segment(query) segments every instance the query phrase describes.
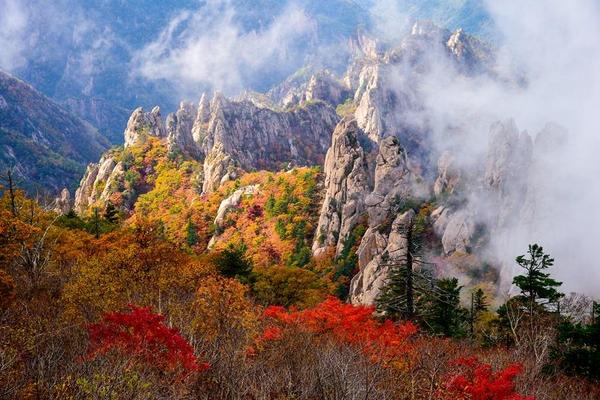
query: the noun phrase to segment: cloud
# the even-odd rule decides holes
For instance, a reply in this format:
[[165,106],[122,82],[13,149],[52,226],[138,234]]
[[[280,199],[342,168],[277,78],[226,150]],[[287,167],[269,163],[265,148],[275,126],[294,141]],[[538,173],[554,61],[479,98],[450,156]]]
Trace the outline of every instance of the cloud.
[[227,1],[210,1],[197,10],[181,12],[171,19],[168,25],[155,40],[135,53],[132,63],[135,73],[149,80],[165,80],[171,82],[181,90],[195,96],[200,88],[209,87],[227,92],[238,91],[248,86],[259,76],[268,77],[270,72],[286,70],[290,63],[297,63],[301,55],[299,44],[309,39],[315,28],[313,20],[300,8],[291,5],[266,25],[247,30],[243,28],[237,17],[235,8]]
[[0,0],[0,67],[10,71],[17,67],[21,66],[26,61],[23,54],[26,48],[26,31],[28,23],[28,13],[23,4],[17,0]]
[[[535,137],[548,122],[554,122],[566,128],[568,136],[549,153],[537,155],[538,168],[529,179],[537,189],[534,221],[519,220],[504,231],[495,232],[490,250],[506,265],[514,266],[514,257],[525,252],[529,243],[537,242],[556,258],[555,274],[565,282],[564,289],[600,295],[600,267],[596,266],[598,258],[597,248],[600,235],[600,156],[600,30],[600,4],[593,0],[564,1],[550,0],[543,2],[516,0],[488,1],[484,4],[498,32],[496,76],[465,77],[441,56],[422,79],[420,89],[425,107],[420,115],[433,129],[434,144],[437,150],[454,148],[460,163],[466,168],[473,168],[473,159],[485,160],[489,138],[489,126],[493,121],[513,118],[520,129]],[[470,201],[491,207],[484,199],[477,197]],[[449,126],[461,133],[449,135]],[[514,77],[522,77],[524,81],[518,84]]]
[[[482,180],[490,139],[490,126],[495,121],[513,118],[519,129],[527,131],[534,139],[549,121],[566,128],[566,140],[556,142],[550,151],[535,150],[535,166],[527,178],[535,201],[532,215],[514,213],[515,221],[506,228],[495,230],[485,256],[505,265],[506,279],[510,283],[511,274],[516,273],[514,257],[525,252],[529,243],[540,243],[557,261],[552,273],[565,282],[563,288],[600,296],[600,270],[597,249],[600,232],[600,156],[600,3],[594,0],[563,1],[507,0],[500,1],[486,0],[481,3],[480,14],[486,16],[492,25],[496,58],[493,63],[493,73],[488,75],[466,75],[454,65],[440,48],[429,50],[426,55],[428,68],[416,73],[412,65],[398,65],[389,74],[388,81],[398,98],[417,97],[416,107],[403,105],[393,112],[399,122],[413,128],[425,128],[430,131],[434,155],[451,148],[461,168]],[[373,32],[384,39],[390,40],[406,31],[406,15],[412,15],[406,6],[400,7],[398,1],[376,2],[372,10]],[[468,208],[480,210],[478,221],[492,227],[499,213],[505,212],[478,190],[467,193]],[[518,197],[519,183],[515,182],[505,190]],[[472,5],[472,1],[453,3],[454,8]]]

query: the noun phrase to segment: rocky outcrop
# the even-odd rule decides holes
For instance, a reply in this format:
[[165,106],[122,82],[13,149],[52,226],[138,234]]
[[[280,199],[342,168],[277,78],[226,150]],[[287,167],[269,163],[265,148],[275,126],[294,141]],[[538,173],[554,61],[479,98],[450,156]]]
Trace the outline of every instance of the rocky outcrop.
[[68,214],[72,208],[71,197],[69,190],[64,187],[59,196],[55,198],[53,206],[53,211],[60,215]]
[[436,197],[439,197],[443,195],[452,195],[460,180],[460,171],[454,164],[454,158],[450,152],[446,151],[440,157],[437,164],[438,174],[434,184],[433,190]]
[[139,107],[132,113],[128,121],[124,134],[125,143],[123,144],[127,147],[139,141],[144,135],[148,135],[158,137],[166,137],[166,132],[161,117],[160,108],[156,105],[151,112],[144,112],[143,108]]
[[404,203],[411,200],[427,197],[428,191],[426,184],[421,184],[416,174],[410,170],[405,150],[400,146],[399,141],[396,137],[388,136],[381,143],[376,160],[374,190],[365,200],[369,217],[369,227],[376,227],[388,222],[390,215],[402,208]]
[[313,75],[308,83],[308,85],[303,99],[308,102],[320,100],[330,104],[334,106],[343,103],[346,98],[350,95],[348,88],[340,82],[331,74],[327,72],[323,72],[318,74]]
[[218,93],[211,102],[211,117],[203,134],[195,135],[202,138],[200,146],[205,157],[203,192],[212,192],[238,168],[247,171],[258,169],[277,170],[286,164],[301,165],[313,165],[322,163],[326,152],[330,144],[331,134],[339,119],[332,107],[321,102],[299,106],[290,111],[280,112],[267,108],[261,108],[248,101],[230,101]]
[[492,208],[498,210],[494,226],[500,228],[508,226],[516,217],[526,198],[528,183],[528,173],[531,163],[533,146],[531,138],[526,132],[519,132],[513,119],[500,121],[493,124],[490,130],[490,140],[484,179],[485,188],[491,193]]
[[218,234],[219,230],[223,228],[223,225],[226,214],[232,209],[236,208],[240,203],[244,195],[245,196],[249,196],[253,195],[257,193],[259,189],[259,185],[251,185],[249,186],[243,187],[237,190],[232,194],[221,202],[218,209],[217,214],[214,220],[214,224],[217,231],[212,237],[208,244],[208,249],[212,248],[216,242],[218,238]]
[[[194,139],[192,131],[197,117],[197,112],[192,104],[187,102],[181,102],[179,108],[176,113],[169,114],[166,121],[166,127],[168,148],[170,152],[180,152],[192,157],[198,157],[200,151],[199,147]],[[206,115],[206,111],[200,108],[206,107],[204,106],[201,99],[199,110]]]
[[375,255],[351,280],[349,296],[350,301],[354,304],[373,305],[385,284],[390,272],[390,264],[397,263],[406,258],[408,247],[406,232],[409,225],[413,224],[415,214],[412,209],[397,216],[392,223],[389,235],[385,241],[385,246],[380,254]]
[[89,207],[97,201],[101,199],[102,195],[105,191],[106,183],[117,164],[112,156],[103,156],[100,160],[98,164],[92,164],[88,165],[86,172],[80,183],[79,187],[76,192],[75,197],[74,210],[79,214],[85,214]]
[[332,144],[327,153],[324,166],[326,192],[324,197],[317,229],[316,239],[312,248],[315,255],[319,254],[329,247],[336,247],[336,255],[341,252],[344,242],[350,234],[365,211],[364,200],[370,189],[367,159],[359,140],[364,134],[359,128],[355,120],[343,120],[338,125],[333,133]]
[[396,137],[387,137],[381,140],[375,160],[371,163],[374,167],[369,167],[369,159],[358,139],[362,136],[363,142],[370,143],[354,121],[344,120],[338,126],[333,136],[331,149],[328,153],[325,166],[326,176],[326,193],[320,216],[317,239],[313,245],[313,251],[317,254],[327,247],[335,246],[337,254],[341,252],[345,240],[363,215],[368,226],[361,240],[357,251],[359,272],[352,280],[350,298],[353,303],[364,304],[373,304],[387,276],[388,270],[384,261],[392,257],[401,257],[403,247],[401,233],[403,224],[411,222],[415,211],[405,209],[406,203],[427,197],[429,189],[426,184],[422,183],[417,173],[411,169],[406,153]]

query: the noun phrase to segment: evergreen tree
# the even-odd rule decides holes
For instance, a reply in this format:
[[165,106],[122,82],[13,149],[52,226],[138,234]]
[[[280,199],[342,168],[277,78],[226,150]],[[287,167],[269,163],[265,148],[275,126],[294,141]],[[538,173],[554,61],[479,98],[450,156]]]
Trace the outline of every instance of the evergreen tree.
[[188,222],[186,228],[186,241],[188,245],[188,246],[192,247],[198,244],[198,235],[195,224],[190,220],[192,219],[188,219]]
[[586,376],[590,380],[600,381],[600,345],[600,304],[593,303],[592,308],[592,319],[588,325],[581,322],[575,323],[571,321],[564,321],[559,326],[558,346],[554,351],[554,358],[559,360],[559,364],[563,370],[569,374]]
[[563,295],[557,289],[562,283],[551,278],[549,273],[543,272],[554,264],[554,259],[543,252],[543,248],[536,244],[528,246],[528,258],[524,255],[516,257],[516,261],[519,266],[525,270],[525,274],[514,277],[513,282],[521,291],[521,297],[527,305],[530,317],[534,315],[535,311],[538,306],[544,307],[544,304],[557,302]]
[[463,286],[459,286],[457,278],[444,278],[437,281],[435,289],[429,296],[428,303],[428,311],[426,315],[425,321],[433,332],[439,334],[456,337],[464,335],[464,325],[467,318],[466,310],[460,306],[460,292]]
[[388,318],[397,320],[401,318],[408,319],[413,319],[415,316],[415,307],[414,268],[420,257],[422,243],[419,233],[412,222],[405,227],[405,235],[407,243],[406,257],[402,259],[393,261],[389,263],[389,273],[385,284],[376,300],[376,305],[379,312],[383,314]]
[[471,302],[470,323],[470,332],[472,336],[474,333],[474,327],[482,313],[488,310],[489,305],[487,301],[487,297],[481,288],[478,288],[476,291],[472,292]]
[[113,224],[116,224],[119,220],[119,213],[112,203],[108,202],[105,209],[104,218],[106,220]]
[[249,282],[249,277],[253,267],[251,260],[246,256],[246,246],[243,244],[237,245],[229,244],[229,246],[216,255],[214,262],[221,274],[228,277],[233,277],[244,283]]
[[97,206],[93,210],[93,215],[91,223],[92,223],[92,230],[96,239],[100,238],[100,219]]

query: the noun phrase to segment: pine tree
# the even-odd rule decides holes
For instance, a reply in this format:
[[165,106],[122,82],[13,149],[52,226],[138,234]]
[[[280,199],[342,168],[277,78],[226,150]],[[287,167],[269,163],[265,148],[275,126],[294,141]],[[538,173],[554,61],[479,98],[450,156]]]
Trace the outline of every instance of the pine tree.
[[105,209],[104,218],[106,220],[113,224],[116,224],[119,220],[119,213],[112,203],[108,202]]
[[488,310],[489,305],[487,301],[487,297],[481,288],[478,288],[476,291],[472,292],[471,297],[470,327],[471,337],[474,333],[474,327],[482,313]]
[[465,309],[460,306],[460,292],[463,286],[459,286],[457,278],[444,278],[436,281],[436,287],[429,296],[428,303],[428,311],[426,315],[425,321],[433,332],[439,334],[456,337],[464,335],[464,324],[467,318],[467,313]]
[[187,244],[191,247],[195,246],[198,242],[198,235],[195,224],[190,220],[192,219],[188,219],[188,222],[186,228],[186,240]]
[[520,297],[527,305],[530,317],[534,315],[536,309],[540,306],[543,308],[545,304],[557,302],[563,295],[556,289],[563,284],[551,278],[549,273],[543,272],[554,264],[554,259],[543,252],[543,248],[536,244],[528,246],[528,258],[524,255],[516,257],[517,264],[525,270],[525,274],[514,277],[513,282],[521,291]]
[[237,279],[243,283],[247,283],[253,267],[252,262],[246,255],[246,246],[242,244],[235,246],[232,243],[218,254],[215,259],[215,264],[221,274],[227,277],[232,277]]
[[405,233],[407,244],[406,255],[404,259],[389,263],[390,268],[386,282],[379,295],[376,300],[377,310],[388,318],[396,320],[401,318],[408,319],[414,319],[415,315],[414,267],[420,256],[421,249],[422,245],[420,236],[415,230],[412,222],[405,227]]

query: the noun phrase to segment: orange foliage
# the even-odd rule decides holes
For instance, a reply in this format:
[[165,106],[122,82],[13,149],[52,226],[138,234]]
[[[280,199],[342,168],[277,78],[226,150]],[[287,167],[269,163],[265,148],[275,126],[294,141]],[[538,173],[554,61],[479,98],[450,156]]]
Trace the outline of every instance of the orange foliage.
[[338,299],[331,297],[325,301],[313,308],[300,311],[288,310],[282,307],[272,306],[265,309],[264,316],[267,321],[267,326],[263,334],[263,340],[278,340],[286,329],[296,329],[314,334],[314,335],[333,338],[338,341],[358,347],[373,359],[386,365],[406,366],[412,355],[413,349],[409,339],[417,332],[416,326],[409,322],[396,324],[389,320],[379,322],[373,318],[374,307],[356,306],[342,302]]

